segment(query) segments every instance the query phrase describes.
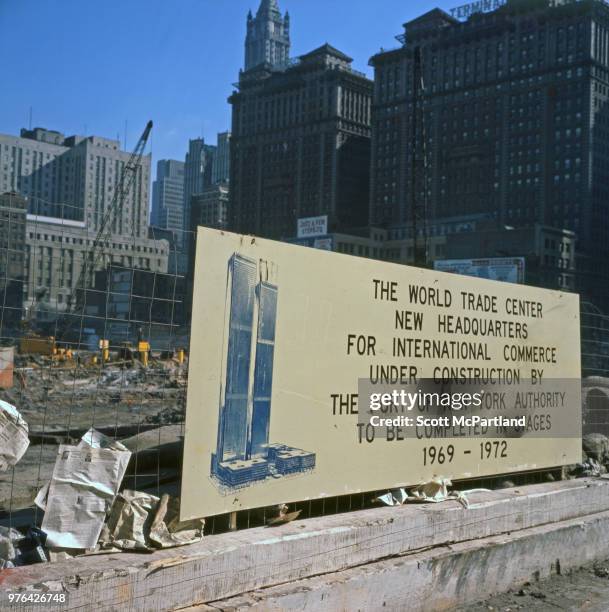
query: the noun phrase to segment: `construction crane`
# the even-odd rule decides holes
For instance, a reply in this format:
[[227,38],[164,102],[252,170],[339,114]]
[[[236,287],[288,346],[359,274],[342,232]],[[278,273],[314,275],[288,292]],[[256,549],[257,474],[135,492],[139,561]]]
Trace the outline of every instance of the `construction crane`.
[[122,209],[135,182],[145,148],[154,123],[149,120],[120,176],[116,186],[113,198],[103,215],[98,231],[89,249],[85,252],[82,265],[78,279],[68,300],[66,317],[63,325],[58,326],[58,337],[64,339],[71,328],[72,324],[77,318],[75,314],[85,315],[86,295],[87,287],[96,270],[100,269],[105,255],[105,250],[113,232],[117,215]]

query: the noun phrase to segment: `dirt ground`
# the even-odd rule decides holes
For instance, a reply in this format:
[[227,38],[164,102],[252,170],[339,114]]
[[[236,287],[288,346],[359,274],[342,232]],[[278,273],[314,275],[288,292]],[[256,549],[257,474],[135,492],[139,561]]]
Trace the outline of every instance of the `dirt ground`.
[[179,421],[180,401],[184,397],[186,366],[178,366],[174,361],[153,361],[148,368],[143,368],[137,361],[126,365],[109,364],[93,366],[75,361],[63,363],[50,364],[48,359],[41,357],[19,359],[26,367],[17,367],[13,389],[0,390],[0,399],[9,402],[17,408],[28,423],[31,435],[74,430],[76,435],[92,426],[99,429],[135,426],[142,423],[166,424]]
[[[90,365],[90,355],[84,355],[81,359],[58,363],[41,356],[17,357],[14,385],[9,389],[0,389],[0,399],[14,405],[28,424],[30,445],[24,456],[14,468],[0,474],[0,524],[3,512],[10,513],[33,507],[33,499],[40,488],[51,477],[59,443],[76,443],[91,426],[117,439],[124,439],[134,435],[183,422],[187,369],[187,363],[179,364],[174,360],[153,359],[145,369],[138,361]],[[138,455],[138,473],[160,478],[158,463],[145,470]],[[143,487],[150,479],[137,478],[137,485]],[[129,481],[129,486],[134,486],[136,481]]]
[[490,611],[503,612],[509,612],[517,610],[536,610],[541,611],[561,610],[595,612],[607,612],[609,608],[609,558],[601,562],[597,562],[576,570],[557,575],[535,583],[527,584],[521,587],[472,605],[459,608],[459,612],[486,612]]

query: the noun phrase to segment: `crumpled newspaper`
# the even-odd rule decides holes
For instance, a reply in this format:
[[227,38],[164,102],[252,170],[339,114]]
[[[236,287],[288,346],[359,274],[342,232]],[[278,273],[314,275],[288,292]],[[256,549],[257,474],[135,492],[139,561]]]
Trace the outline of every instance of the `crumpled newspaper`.
[[41,528],[47,535],[46,545],[50,548],[77,549],[90,549],[96,546],[107,512],[110,508],[117,494],[132,453],[120,443],[91,428],[82,438],[77,446],[60,445],[51,481],[37,495],[36,502],[45,512]]
[[100,548],[105,549],[136,550],[151,551],[160,548],[167,548],[194,543],[202,539],[205,519],[198,519],[179,521],[179,500],[164,493],[160,500],[157,496],[137,491],[125,490],[117,497],[100,537]]
[[460,502],[466,509],[469,508],[469,501],[467,496],[472,493],[483,492],[488,492],[490,489],[479,488],[462,491],[449,491],[448,487],[453,485],[450,479],[442,477],[435,477],[430,480],[414,487],[408,492],[402,488],[392,490],[387,493],[376,498],[376,500],[390,506],[401,505],[407,503],[437,503],[449,500],[455,500]]
[[29,445],[29,439],[28,435],[29,431],[27,423],[15,407],[7,402],[0,400],[0,472],[3,472],[13,466],[23,457]]

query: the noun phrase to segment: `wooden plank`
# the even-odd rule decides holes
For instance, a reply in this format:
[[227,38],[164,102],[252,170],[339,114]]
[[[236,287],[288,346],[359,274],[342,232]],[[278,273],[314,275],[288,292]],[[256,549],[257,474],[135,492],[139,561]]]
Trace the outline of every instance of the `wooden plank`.
[[606,536],[609,526],[609,511],[589,516],[532,528],[507,535],[491,537],[437,548],[359,567],[255,591],[224,600],[187,608],[184,612],[237,611],[255,609],[267,611],[308,610],[335,612],[353,610],[380,611],[395,610],[422,611],[451,609],[455,606],[471,604],[528,582],[533,583],[550,575],[568,570],[607,556],[609,552],[609,540]]
[[129,605],[133,609],[160,610],[224,599],[242,593],[325,573],[336,572],[389,557],[430,547],[488,537],[593,514],[609,510],[609,482],[601,479],[581,479],[473,494],[469,510],[454,500],[444,503],[373,509],[293,522],[277,528],[256,528],[206,537],[199,543],[186,547],[160,551],[150,555],[126,553],[85,557],[70,561],[31,566],[5,571],[0,575],[0,591],[51,587],[70,592],[69,610],[87,607],[93,600],[100,611]]

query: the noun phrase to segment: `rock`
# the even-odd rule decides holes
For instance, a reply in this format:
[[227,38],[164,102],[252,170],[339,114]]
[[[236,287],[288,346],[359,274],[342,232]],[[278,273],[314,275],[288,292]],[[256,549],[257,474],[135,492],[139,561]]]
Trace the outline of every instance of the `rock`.
[[582,440],[583,449],[587,456],[592,458],[600,462],[607,456],[609,456],[609,439],[605,435],[598,433],[591,433],[585,435]]
[[139,473],[146,469],[155,470],[159,467],[178,467],[181,463],[184,431],[182,425],[170,425],[146,431],[120,441],[133,453],[130,462],[130,469],[134,469],[136,464]]
[[592,570],[593,570],[594,575],[600,578],[609,578],[609,569],[604,563],[596,562],[593,566]]

